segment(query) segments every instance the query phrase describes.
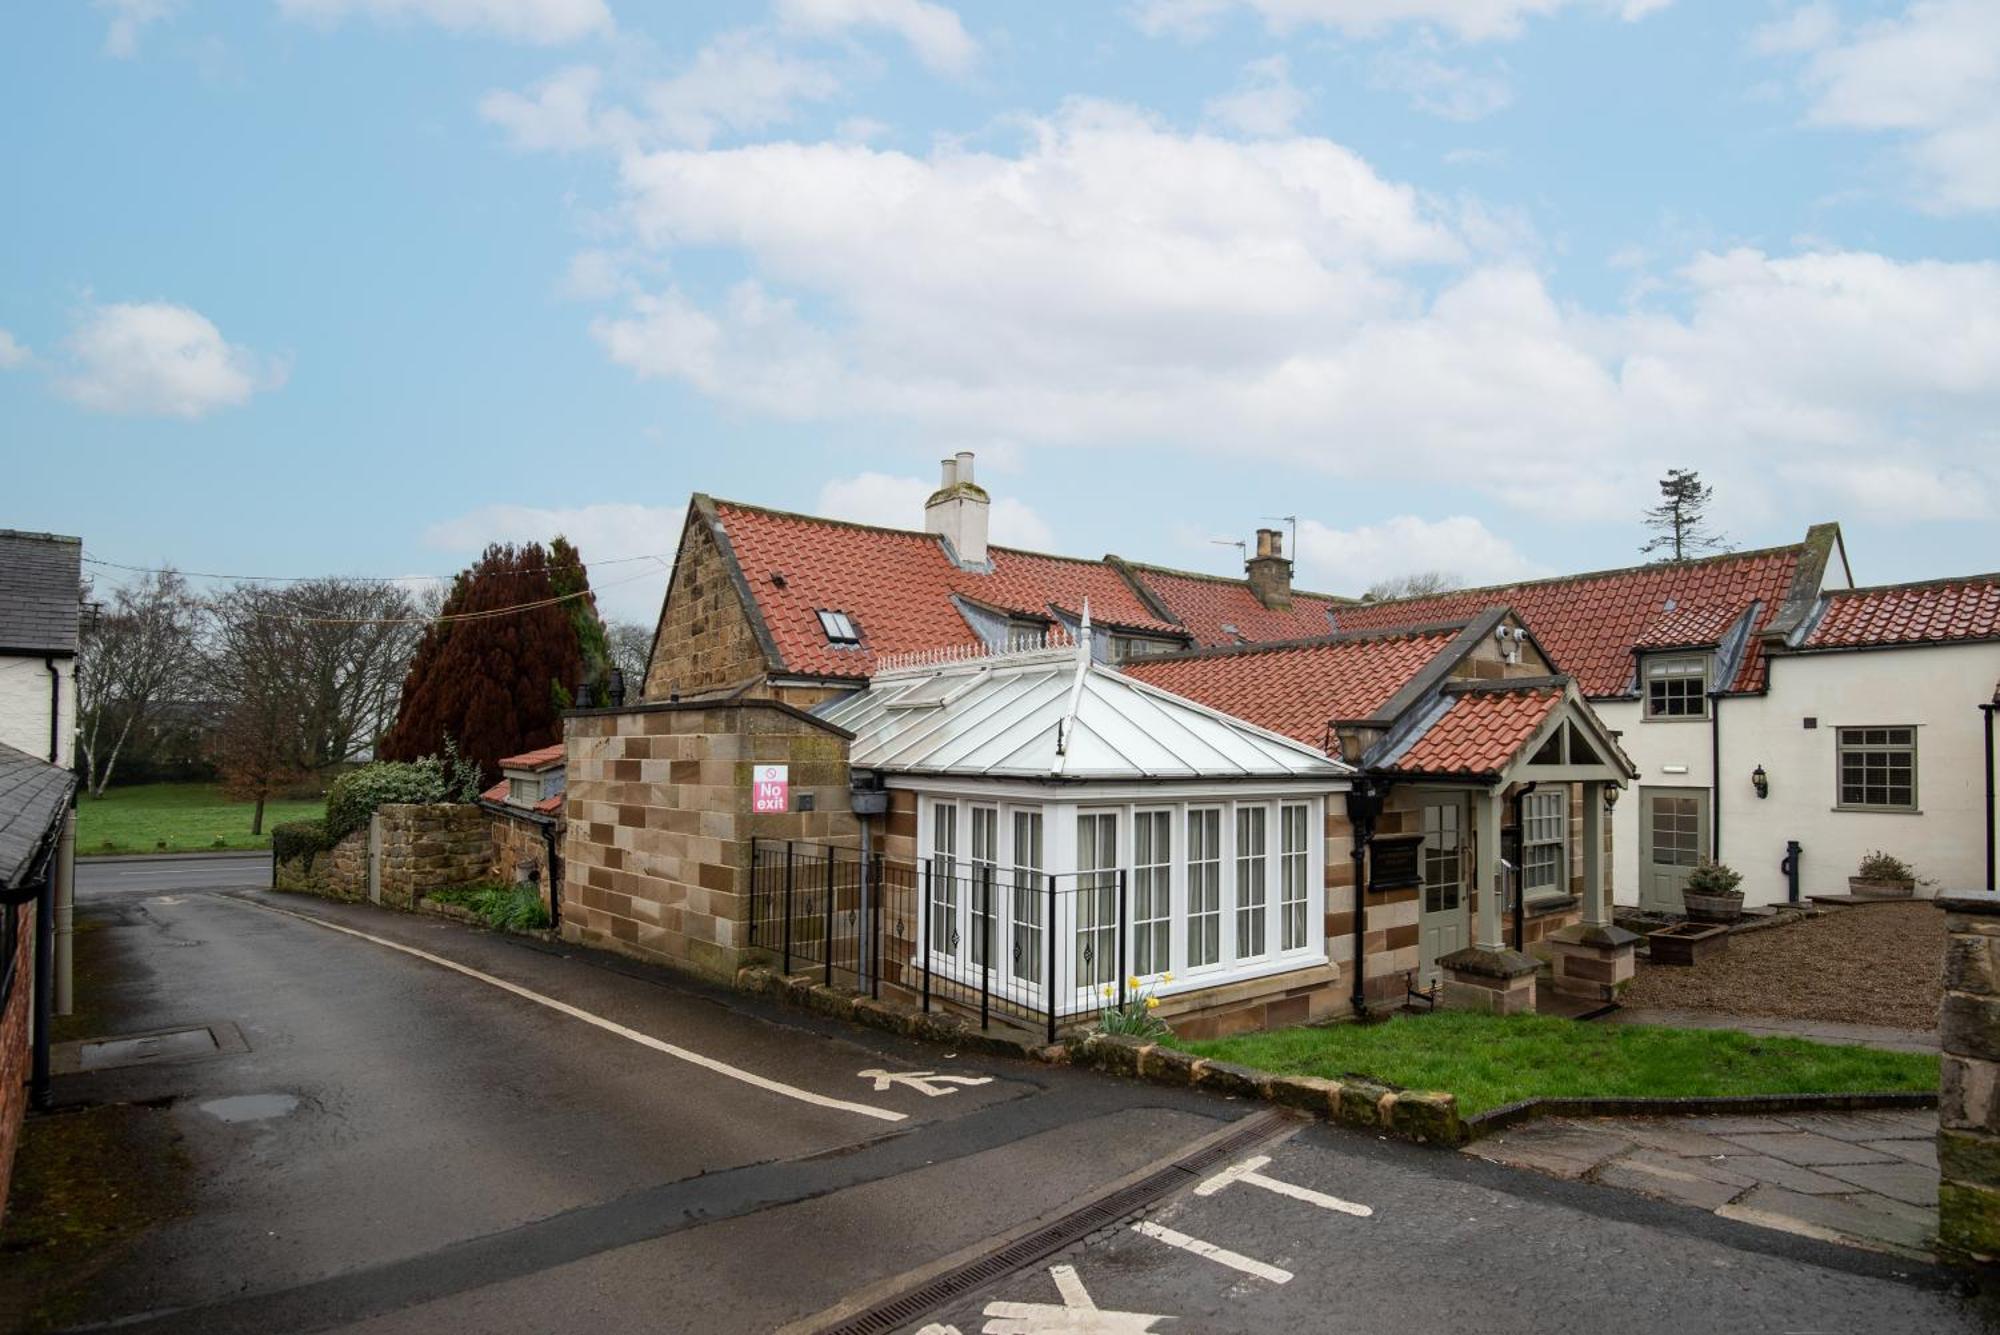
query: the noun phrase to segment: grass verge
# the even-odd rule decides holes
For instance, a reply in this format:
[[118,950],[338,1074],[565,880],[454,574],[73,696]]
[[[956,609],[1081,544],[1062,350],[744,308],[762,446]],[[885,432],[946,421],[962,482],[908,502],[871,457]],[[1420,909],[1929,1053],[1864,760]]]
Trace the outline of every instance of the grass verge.
[[1214,1040],[1171,1042],[1200,1056],[1280,1073],[1328,1078],[1362,1076],[1406,1088],[1451,1091],[1465,1115],[1534,1097],[1672,1097],[1937,1090],[1940,1064],[1936,1056],[1821,1044],[1801,1039],[1754,1036],[1732,1031],[1582,1023],[1548,1016],[1502,1017],[1461,1012],[1398,1016],[1382,1023],[1287,1029]]
[[102,797],[81,796],[78,808],[77,852],[81,855],[166,852],[175,853],[269,848],[271,827],[277,823],[321,816],[324,806],[323,800],[279,800],[266,803],[263,834],[250,834],[254,804],[229,800],[215,784],[152,784],[108,789]]
[[465,908],[490,926],[505,930],[536,930],[550,927],[550,919],[537,887],[517,884],[472,884],[428,892],[425,897],[431,901],[455,905]]

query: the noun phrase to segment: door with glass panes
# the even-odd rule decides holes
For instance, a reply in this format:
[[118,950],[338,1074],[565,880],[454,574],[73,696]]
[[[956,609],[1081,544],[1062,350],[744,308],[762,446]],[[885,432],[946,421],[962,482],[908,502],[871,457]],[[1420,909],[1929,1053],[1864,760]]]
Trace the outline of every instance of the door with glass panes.
[[1709,837],[1709,792],[1705,789],[1683,788],[1646,788],[1641,790],[1641,867],[1640,908],[1674,915],[1684,912],[1683,890],[1689,875],[1707,852]]
[[1459,796],[1427,803],[1423,810],[1423,839],[1421,850],[1422,895],[1420,917],[1420,985],[1427,987],[1438,980],[1437,960],[1465,946],[1468,942],[1465,890],[1467,858],[1465,798]]

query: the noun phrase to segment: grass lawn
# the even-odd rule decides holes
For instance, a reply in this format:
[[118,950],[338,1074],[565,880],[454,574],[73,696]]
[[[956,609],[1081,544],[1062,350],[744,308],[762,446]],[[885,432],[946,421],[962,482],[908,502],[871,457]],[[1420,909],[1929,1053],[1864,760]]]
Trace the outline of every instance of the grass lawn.
[[1335,1079],[1358,1074],[1405,1088],[1451,1091],[1466,1115],[1532,1097],[1668,1097],[1859,1091],[1936,1090],[1940,1079],[1937,1056],[1825,1045],[1799,1039],[1756,1037],[1732,1031],[1584,1023],[1544,1016],[1501,1017],[1462,1012],[1396,1016],[1387,1022],[1290,1029],[1175,1045],[1203,1056],[1280,1073]]
[[85,795],[79,798],[77,844],[78,855],[145,852],[195,852],[222,849],[268,849],[273,824],[323,815],[323,800],[269,802],[266,806],[263,835],[250,834],[254,804],[228,800],[214,784],[154,784],[109,788],[101,799]]

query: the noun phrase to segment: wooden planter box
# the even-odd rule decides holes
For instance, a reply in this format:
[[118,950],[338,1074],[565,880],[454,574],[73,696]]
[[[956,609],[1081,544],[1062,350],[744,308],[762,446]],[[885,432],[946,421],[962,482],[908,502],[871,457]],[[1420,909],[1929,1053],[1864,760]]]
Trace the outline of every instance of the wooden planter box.
[[1877,900],[1908,899],[1914,896],[1914,882],[1870,880],[1851,876],[1848,880],[1850,894],[1857,899]]
[[1725,894],[1707,894],[1684,889],[1683,898],[1688,919],[1697,923],[1732,923],[1741,917],[1744,898],[1740,892]]
[[1648,937],[1651,961],[1655,964],[1690,967],[1710,956],[1726,951],[1728,942],[1728,927],[1721,925],[1706,925],[1688,922],[1650,933]]

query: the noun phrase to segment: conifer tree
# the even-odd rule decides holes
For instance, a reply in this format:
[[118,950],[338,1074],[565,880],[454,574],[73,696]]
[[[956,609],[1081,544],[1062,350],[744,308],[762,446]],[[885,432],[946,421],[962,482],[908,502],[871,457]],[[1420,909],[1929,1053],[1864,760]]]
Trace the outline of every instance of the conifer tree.
[[1712,487],[1702,483],[1695,470],[1672,469],[1659,483],[1663,501],[1645,512],[1644,522],[1655,534],[1640,549],[1642,554],[1662,553],[1660,560],[1668,562],[1681,562],[1709,552],[1727,550],[1726,540],[1706,526],[1706,508],[1712,496]]

